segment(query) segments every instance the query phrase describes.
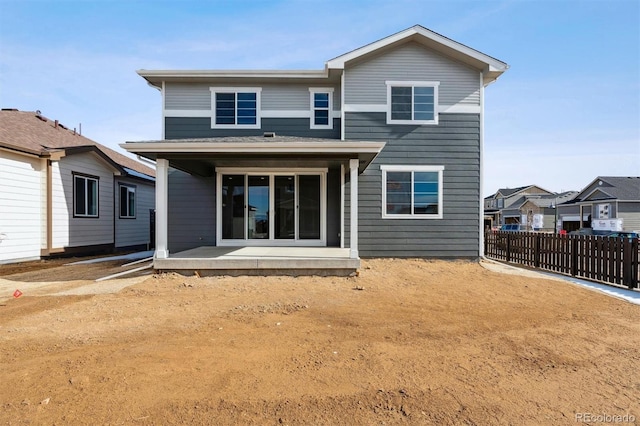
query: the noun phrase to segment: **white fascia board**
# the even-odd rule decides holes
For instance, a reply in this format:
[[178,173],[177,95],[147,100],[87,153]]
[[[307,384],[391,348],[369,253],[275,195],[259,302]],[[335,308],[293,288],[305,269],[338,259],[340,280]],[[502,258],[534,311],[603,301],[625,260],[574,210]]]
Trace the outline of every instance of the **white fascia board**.
[[339,141],[335,143],[313,142],[275,142],[253,143],[242,142],[234,143],[217,143],[213,142],[181,143],[162,142],[154,143],[125,143],[119,145],[128,152],[140,153],[144,152],[149,153],[245,153],[249,152],[268,153],[373,153],[379,153],[385,145],[385,142],[364,142],[350,143],[346,141]]
[[352,51],[348,53],[327,61],[327,68],[332,69],[344,69],[345,63],[352,60],[397,42],[415,35],[419,35],[483,63],[487,66],[488,70],[501,73],[509,69],[507,64],[469,47],[438,34],[418,25]]
[[143,78],[161,78],[165,79],[188,78],[261,78],[304,78],[315,79],[328,77],[328,70],[233,70],[150,70],[140,69],[135,72]]

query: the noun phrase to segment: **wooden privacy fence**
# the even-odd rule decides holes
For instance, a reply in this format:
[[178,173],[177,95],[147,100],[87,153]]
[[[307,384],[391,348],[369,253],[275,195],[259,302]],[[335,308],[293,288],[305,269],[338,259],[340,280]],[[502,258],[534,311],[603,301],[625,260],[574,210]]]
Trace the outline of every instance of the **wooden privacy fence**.
[[565,235],[528,232],[513,232],[496,231],[485,233],[485,256],[494,259],[601,282],[627,286],[631,289],[639,288],[639,246],[638,239],[616,238],[588,235]]

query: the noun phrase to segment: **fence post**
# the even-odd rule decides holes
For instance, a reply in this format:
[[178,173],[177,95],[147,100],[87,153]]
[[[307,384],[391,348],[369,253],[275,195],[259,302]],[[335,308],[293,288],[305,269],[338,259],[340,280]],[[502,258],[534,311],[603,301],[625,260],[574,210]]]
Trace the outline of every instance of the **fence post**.
[[629,289],[634,289],[638,283],[638,240],[627,239],[623,239],[622,244],[622,265],[623,269],[622,274],[623,284],[627,285]]
[[506,233],[507,242],[506,245],[506,262],[510,262],[511,260],[510,245],[511,247],[511,238],[510,233]]
[[541,235],[539,234],[535,234],[534,239],[535,237],[534,250],[534,266],[535,268],[539,268],[540,264],[540,241]]
[[565,236],[571,238],[571,245],[570,243],[571,249],[571,267],[570,271],[572,276],[577,276],[578,272],[578,237],[576,236],[573,237]]

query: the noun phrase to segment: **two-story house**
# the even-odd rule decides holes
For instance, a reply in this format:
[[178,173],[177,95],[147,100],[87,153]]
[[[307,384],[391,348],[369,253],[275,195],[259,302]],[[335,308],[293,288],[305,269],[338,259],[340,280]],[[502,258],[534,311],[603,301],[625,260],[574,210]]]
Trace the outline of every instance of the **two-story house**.
[[536,185],[529,185],[513,188],[503,188],[499,189],[491,196],[485,197],[484,202],[485,227],[492,227],[507,224],[514,224],[521,223],[521,216],[518,206],[514,209],[511,207],[516,204],[521,204],[526,197],[532,195],[552,195],[553,193]]
[[316,259],[315,267],[346,270],[359,267],[359,256],[384,257],[478,258],[482,253],[482,204],[481,189],[485,87],[497,80],[508,67],[506,63],[417,25],[327,61],[323,69],[315,71],[141,70],[137,72],[162,95],[163,140],[123,143],[126,150],[157,161],[157,224],[155,268],[160,269],[213,269],[298,268],[301,258]]
[[522,231],[534,231],[555,232],[559,230],[559,221],[556,213],[558,205],[571,200],[576,196],[577,191],[564,191],[560,193],[553,193],[534,184],[516,188],[501,188],[494,194],[484,199],[485,229],[496,228],[502,225],[519,224]]

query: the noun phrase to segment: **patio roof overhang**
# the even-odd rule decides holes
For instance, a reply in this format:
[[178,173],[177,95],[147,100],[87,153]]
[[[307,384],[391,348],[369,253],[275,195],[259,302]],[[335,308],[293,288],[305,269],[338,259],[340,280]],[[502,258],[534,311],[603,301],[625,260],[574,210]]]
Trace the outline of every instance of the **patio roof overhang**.
[[204,176],[212,175],[215,167],[243,166],[280,167],[329,167],[357,158],[359,162],[359,173],[363,172],[385,146],[385,142],[380,142],[288,137],[283,136],[271,137],[254,136],[250,137],[231,137],[196,139],[165,140],[134,142],[128,142],[119,146],[130,152],[152,160],[161,158],[168,159],[173,167]]

